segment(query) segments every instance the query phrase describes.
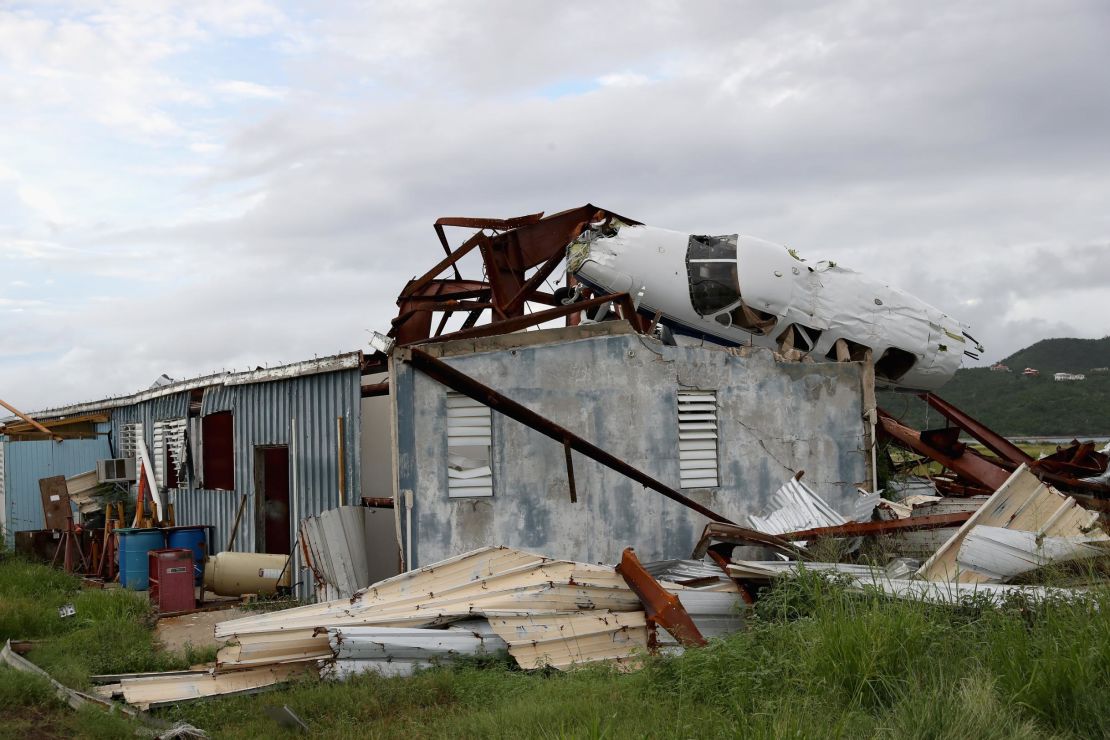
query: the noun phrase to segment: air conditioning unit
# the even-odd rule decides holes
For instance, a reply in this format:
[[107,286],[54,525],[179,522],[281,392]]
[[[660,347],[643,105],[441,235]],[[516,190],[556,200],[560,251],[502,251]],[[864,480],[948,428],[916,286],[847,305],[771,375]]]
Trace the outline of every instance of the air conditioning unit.
[[135,458],[118,458],[97,461],[97,479],[99,483],[122,482],[129,482],[137,480]]

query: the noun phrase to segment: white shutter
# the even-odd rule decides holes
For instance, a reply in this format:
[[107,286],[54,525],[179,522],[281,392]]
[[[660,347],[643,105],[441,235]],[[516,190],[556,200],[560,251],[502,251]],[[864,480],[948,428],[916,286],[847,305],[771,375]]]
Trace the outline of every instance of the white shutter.
[[136,470],[139,466],[139,448],[137,442],[143,438],[143,422],[135,422],[126,424],[121,427],[121,437],[119,445],[119,456],[125,458],[132,458],[136,460]]
[[448,477],[448,496],[453,497],[476,497],[493,495],[493,484],[491,462],[491,412],[489,407],[464,395],[454,392],[447,392],[447,423],[448,449],[447,471]]
[[165,434],[165,422],[159,421],[154,423],[153,428],[153,461],[156,483],[160,491],[165,485],[165,473],[166,463],[165,444],[164,440]]
[[680,391],[678,397],[680,487],[686,488],[715,487],[719,485],[718,474],[718,435],[716,391]]
[[165,472],[168,465],[175,465],[179,486],[184,487],[185,481],[185,429],[186,423],[184,419],[155,421],[153,435],[155,475],[157,483],[161,488],[166,485]]

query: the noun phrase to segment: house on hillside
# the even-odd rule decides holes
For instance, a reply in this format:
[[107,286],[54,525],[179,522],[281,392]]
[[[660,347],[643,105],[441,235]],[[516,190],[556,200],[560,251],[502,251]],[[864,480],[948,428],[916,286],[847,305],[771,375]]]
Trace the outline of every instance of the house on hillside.
[[995,372],[1011,372],[1010,368],[1006,365],[1000,362],[990,365],[990,371]]
[[1023,371],[1022,375],[1026,377],[1040,377],[1040,371],[1034,368],[1027,367]]
[[1054,381],[1084,381],[1086,376],[1083,374],[1075,374],[1063,372],[1059,372],[1054,375]]

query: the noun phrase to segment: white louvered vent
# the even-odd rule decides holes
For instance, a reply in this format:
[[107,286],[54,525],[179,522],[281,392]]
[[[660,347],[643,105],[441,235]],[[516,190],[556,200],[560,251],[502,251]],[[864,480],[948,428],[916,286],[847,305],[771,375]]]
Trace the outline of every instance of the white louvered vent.
[[678,391],[680,484],[682,488],[715,487],[719,485],[718,474],[718,432],[716,391],[699,391]]
[[489,407],[464,395],[454,392],[447,393],[448,476],[448,496],[453,497],[477,497],[493,495],[493,482],[491,464],[491,412]]
[[156,480],[160,487],[164,487],[167,481],[165,474],[168,465],[174,465],[179,485],[183,484],[185,480],[185,431],[186,421],[182,419],[155,422],[153,431],[154,461]]
[[119,444],[119,456],[122,458],[134,458],[136,461],[136,469],[138,469],[139,463],[139,450],[137,442],[143,438],[143,422],[134,422],[125,424],[121,428],[121,438]]

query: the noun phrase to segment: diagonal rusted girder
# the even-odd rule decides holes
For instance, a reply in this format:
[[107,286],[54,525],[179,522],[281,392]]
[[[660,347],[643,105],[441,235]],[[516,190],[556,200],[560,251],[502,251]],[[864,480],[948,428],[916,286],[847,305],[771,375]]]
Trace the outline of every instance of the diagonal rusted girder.
[[944,416],[952,423],[982,444],[1001,458],[1017,465],[1033,463],[1033,458],[1007,439],[991,429],[965,412],[932,393],[923,393],[918,396]]
[[988,488],[993,491],[998,489],[1010,475],[1010,471],[978,454],[962,445],[957,445],[955,449],[943,450],[931,444],[923,437],[923,433],[900,424],[885,411],[879,409],[878,425],[880,430],[900,444],[941,464],[962,476]]
[[689,647],[705,646],[707,642],[678,598],[661,586],[639,561],[632,548],[628,547],[623,551],[622,558],[616,569],[643,604],[648,619],[667,630],[681,645]]

